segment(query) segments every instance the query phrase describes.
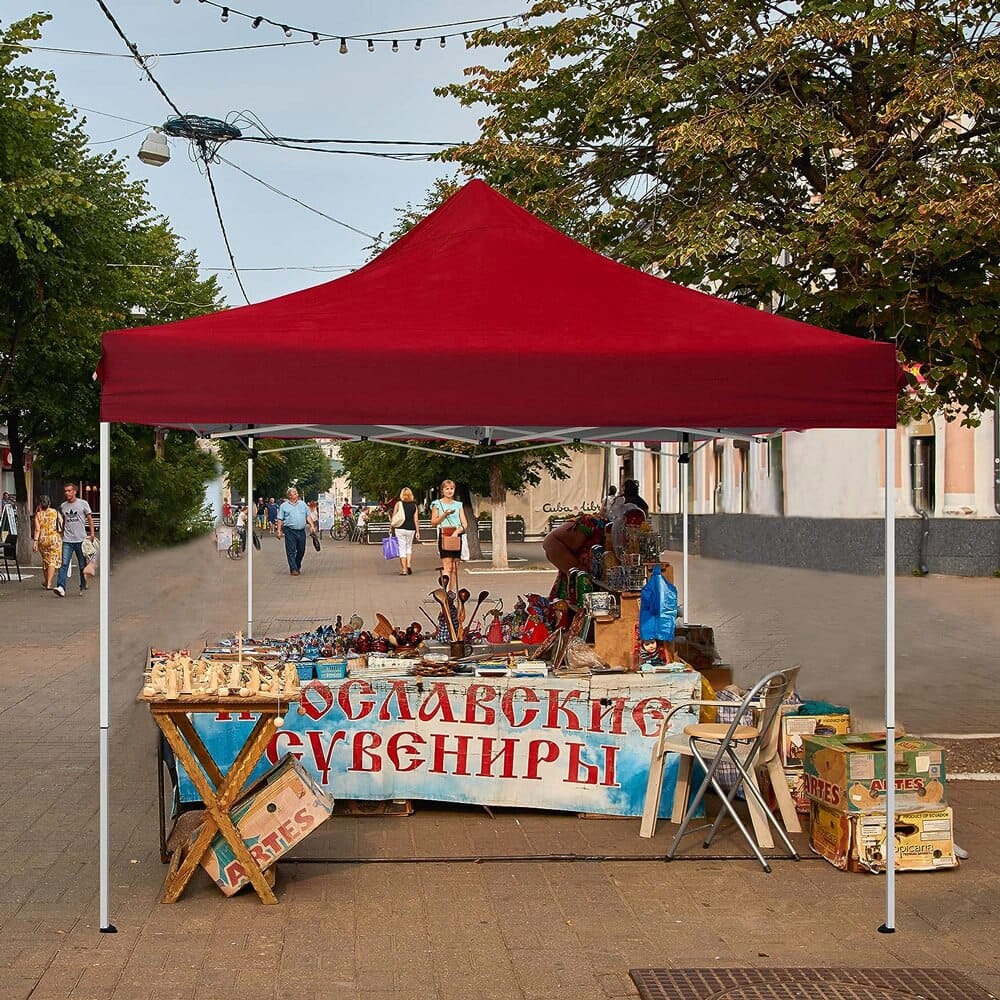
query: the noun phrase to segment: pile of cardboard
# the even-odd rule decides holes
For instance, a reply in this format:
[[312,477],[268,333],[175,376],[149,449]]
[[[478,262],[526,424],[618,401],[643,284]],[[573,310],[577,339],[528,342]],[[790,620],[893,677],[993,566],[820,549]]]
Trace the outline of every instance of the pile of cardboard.
[[[885,738],[880,734],[858,734],[850,735],[804,735],[803,791],[810,801],[811,849],[842,870],[878,872],[885,870],[888,847],[886,813],[887,761]],[[946,802],[946,753],[940,746],[907,735],[896,740],[894,841],[895,865],[898,870],[932,870],[957,867],[952,831],[952,812]]]

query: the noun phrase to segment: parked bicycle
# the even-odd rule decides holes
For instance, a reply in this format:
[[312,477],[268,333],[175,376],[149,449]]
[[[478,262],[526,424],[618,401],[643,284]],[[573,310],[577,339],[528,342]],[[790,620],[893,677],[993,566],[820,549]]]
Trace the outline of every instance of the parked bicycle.
[[352,539],[356,536],[357,530],[357,520],[353,517],[344,518],[341,514],[335,517],[333,526],[329,530],[329,535],[331,539],[337,540]]
[[239,531],[234,531],[232,535],[232,540],[228,549],[227,554],[230,559],[237,560],[241,558],[245,551],[246,547],[245,534]]

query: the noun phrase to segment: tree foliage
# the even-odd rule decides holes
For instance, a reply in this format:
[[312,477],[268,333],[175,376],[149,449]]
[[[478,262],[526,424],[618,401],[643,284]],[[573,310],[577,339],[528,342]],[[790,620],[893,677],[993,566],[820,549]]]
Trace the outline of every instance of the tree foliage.
[[212,455],[196,446],[194,436],[191,432],[169,431],[163,443],[162,457],[150,461],[154,451],[154,428],[119,425],[114,428],[112,474],[112,540],[135,546],[163,545],[183,542],[210,529],[213,523],[213,511],[205,506],[204,483],[215,475],[216,463]]
[[[327,491],[332,484],[332,472],[329,459],[319,444],[314,441],[268,439],[254,442],[259,455],[254,463],[254,499],[263,496],[281,498],[293,484],[303,498],[312,499],[317,493]],[[231,482],[245,497],[247,484],[247,453],[242,444],[224,439],[220,444],[220,453],[223,467]],[[272,451],[284,447],[291,447],[289,451]]]
[[[99,387],[92,377],[100,356],[100,336],[104,330],[164,322],[214,310],[221,304],[215,277],[199,280],[195,255],[182,250],[167,223],[153,214],[142,183],[131,180],[118,152],[91,153],[82,120],[59,97],[53,75],[23,64],[17,45],[38,39],[48,16],[39,14],[14,23],[0,33],[0,248],[0,420],[7,423],[22,519],[26,517],[26,484],[21,466],[26,449],[36,453],[36,465],[71,478],[96,478]],[[161,475],[151,446],[144,456],[146,471],[127,443],[143,441],[151,435],[124,429],[113,438],[129,457],[120,462],[114,448],[112,471],[123,495],[138,495]],[[177,460],[176,475],[194,477],[187,492],[194,506],[186,513],[170,507],[144,519],[149,525],[186,524],[200,513],[206,465],[193,451],[188,460]],[[170,451],[194,448],[190,440],[178,436]],[[147,498],[147,513],[154,511],[158,496],[174,491],[162,490]]]
[[1000,233],[1000,49],[995,5],[969,0],[714,0],[710,3],[670,0],[584,6],[585,14],[566,0],[536,0],[523,25],[473,35],[474,46],[510,48],[502,69],[472,66],[465,81],[439,89],[467,106],[486,105],[479,139],[441,155],[495,186],[575,238],[623,262],[726,297],[849,334],[893,343],[923,390],[905,397],[908,408],[991,407],[997,384]]

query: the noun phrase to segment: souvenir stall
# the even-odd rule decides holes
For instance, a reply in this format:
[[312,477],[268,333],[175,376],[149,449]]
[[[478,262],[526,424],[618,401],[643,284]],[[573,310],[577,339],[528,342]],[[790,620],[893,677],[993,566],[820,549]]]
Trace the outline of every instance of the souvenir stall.
[[[449,440],[492,444],[511,451],[559,442],[696,441],[723,436],[750,438],[793,427],[894,427],[898,371],[892,346],[854,339],[705,295],[617,264],[570,240],[477,180],[471,182],[368,265],[335,281],[262,303],[157,327],[109,332],[102,338],[101,523],[110,519],[110,422],[123,421],[188,428],[214,438],[239,437],[250,445],[272,436],[396,441],[417,438],[430,450]],[[294,754],[321,767],[334,749],[350,751],[350,793],[413,794],[437,771],[448,772],[460,801],[471,778],[483,770],[494,800],[559,807],[556,787],[581,785],[586,791],[570,808],[596,812],[622,794],[621,768],[631,738],[655,725],[652,701],[675,682],[690,687],[698,674],[633,672],[642,659],[617,664],[631,672],[601,677],[599,668],[622,651],[573,676],[517,677],[518,665],[507,661],[498,677],[352,676],[303,683],[299,715],[290,713],[266,752]],[[110,587],[101,587],[100,753],[101,759],[101,928],[111,928],[108,865],[109,655]],[[287,391],[274,382],[271,344],[277,339],[310,361]],[[584,589],[561,597],[599,621],[608,609],[597,595],[615,590],[600,574]],[[893,575],[887,574],[887,729],[893,762]],[[391,344],[394,362],[371,379],[371,340]],[[241,377],[218,381],[212,361],[223,351]],[[446,415],[440,411],[438,385],[468,386],[456,393]],[[609,373],[629,373],[632,392],[608,392]],[[236,694],[231,706],[233,732],[250,724]],[[891,509],[887,509],[887,566],[893,566]],[[314,735],[328,716],[338,722],[329,738]],[[671,664],[657,648],[647,667]],[[891,449],[886,450],[887,482],[894,471]],[[676,702],[685,692],[671,687],[666,697]],[[637,571],[651,561],[640,547]],[[891,889],[886,923],[894,921]],[[153,701],[165,696],[154,680]],[[485,383],[474,372],[497,373]],[[619,579],[621,591],[639,582]],[[390,789],[386,760],[394,762]]]

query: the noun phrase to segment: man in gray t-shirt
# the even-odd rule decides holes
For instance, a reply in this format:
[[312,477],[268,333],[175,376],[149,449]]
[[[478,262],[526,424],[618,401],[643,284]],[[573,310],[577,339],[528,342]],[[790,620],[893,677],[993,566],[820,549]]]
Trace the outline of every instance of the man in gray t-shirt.
[[72,555],[76,554],[80,572],[80,590],[81,596],[87,588],[86,578],[83,572],[87,562],[81,546],[88,534],[91,541],[95,540],[95,532],[92,511],[87,501],[77,498],[76,484],[68,483],[64,486],[65,501],[59,506],[63,527],[62,563],[56,585],[53,592],[58,597],[64,597]]

